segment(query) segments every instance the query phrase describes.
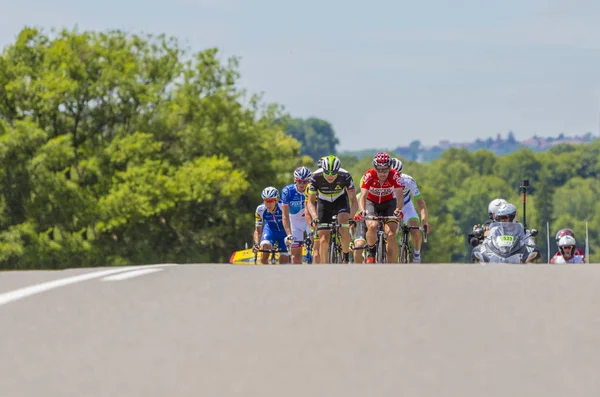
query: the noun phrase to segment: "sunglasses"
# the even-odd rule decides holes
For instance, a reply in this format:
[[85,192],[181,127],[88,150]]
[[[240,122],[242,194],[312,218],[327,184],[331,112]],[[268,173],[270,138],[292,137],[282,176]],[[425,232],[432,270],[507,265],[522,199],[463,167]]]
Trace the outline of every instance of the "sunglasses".
[[324,174],[328,176],[333,176],[337,175],[338,172],[336,171],[323,171]]
[[264,203],[265,203],[269,204],[277,202],[277,200],[278,199],[274,198],[263,199]]
[[299,184],[308,184],[309,182],[308,180],[296,179],[295,182]]
[[390,170],[388,169],[390,168],[376,168],[376,172],[380,173],[384,173]]

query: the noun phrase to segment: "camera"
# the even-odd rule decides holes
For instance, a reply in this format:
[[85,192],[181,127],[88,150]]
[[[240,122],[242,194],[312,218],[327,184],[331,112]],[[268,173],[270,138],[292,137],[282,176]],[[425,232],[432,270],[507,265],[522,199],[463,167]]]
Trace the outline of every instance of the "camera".
[[529,180],[521,180],[520,182],[520,186],[521,188],[525,188],[529,187]]

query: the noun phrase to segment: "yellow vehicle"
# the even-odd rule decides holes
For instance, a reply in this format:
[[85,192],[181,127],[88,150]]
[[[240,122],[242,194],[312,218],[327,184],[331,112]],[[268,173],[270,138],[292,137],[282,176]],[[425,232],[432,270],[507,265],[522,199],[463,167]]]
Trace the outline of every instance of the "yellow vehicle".
[[[252,248],[242,250],[236,251],[231,255],[229,262],[230,264],[239,265],[251,265],[260,264],[260,258],[258,258],[255,264],[255,254],[252,250]],[[302,263],[306,265],[306,247],[303,247],[302,254]],[[275,264],[279,264],[279,253],[275,253]]]

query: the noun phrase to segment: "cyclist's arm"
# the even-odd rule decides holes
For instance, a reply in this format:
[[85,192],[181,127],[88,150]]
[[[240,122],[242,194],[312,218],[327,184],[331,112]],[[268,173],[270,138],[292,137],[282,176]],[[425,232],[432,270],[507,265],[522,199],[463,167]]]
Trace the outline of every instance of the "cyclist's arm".
[[423,198],[419,197],[416,201],[420,209],[420,213],[421,221],[424,224],[428,224],[428,213],[426,204]]
[[357,211],[358,204],[357,202],[356,193],[355,189],[352,189],[346,192],[348,193],[350,200],[350,206],[351,206],[350,210],[350,214],[355,214]]
[[291,235],[291,229],[290,218],[289,205],[287,204],[283,204],[281,205],[282,211],[282,221],[284,229],[287,235]]
[[318,213],[317,215],[316,207],[317,193],[315,192],[309,192],[309,198],[307,208],[313,220],[318,218]]
[[255,244],[258,245],[260,244],[260,240],[262,232],[262,225],[256,225],[255,228],[253,238]]
[[361,188],[361,193],[360,198],[358,204],[359,210],[363,212],[363,215],[366,211],[366,199],[368,195],[368,189],[364,188]]
[[397,203],[396,207],[397,209],[402,210],[404,206],[403,191],[404,187],[394,188]]

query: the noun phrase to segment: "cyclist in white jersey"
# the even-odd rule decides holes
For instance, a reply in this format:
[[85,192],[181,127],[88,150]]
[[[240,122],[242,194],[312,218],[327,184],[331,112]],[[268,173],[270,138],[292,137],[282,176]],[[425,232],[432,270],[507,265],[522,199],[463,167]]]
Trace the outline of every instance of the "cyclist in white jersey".
[[[431,227],[428,221],[428,213],[426,204],[421,194],[413,177],[402,173],[403,169],[403,164],[398,158],[392,158],[390,166],[401,174],[401,184],[405,186],[403,193],[404,197],[403,218],[404,222],[410,226],[419,226],[419,219],[411,199],[411,195],[416,199],[419,207],[421,223],[423,226],[427,225],[427,233],[431,232]],[[417,229],[410,229],[411,237],[414,249],[413,256],[413,263],[420,263],[421,259],[420,252],[422,244],[422,237],[421,232]]]
[[302,264],[302,246],[306,236],[310,235],[310,228],[305,219],[305,195],[311,173],[307,167],[299,167],[294,172],[294,184],[287,185],[282,189],[281,196],[281,200],[283,215],[283,223],[287,236],[288,243],[291,244],[292,264]]

